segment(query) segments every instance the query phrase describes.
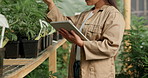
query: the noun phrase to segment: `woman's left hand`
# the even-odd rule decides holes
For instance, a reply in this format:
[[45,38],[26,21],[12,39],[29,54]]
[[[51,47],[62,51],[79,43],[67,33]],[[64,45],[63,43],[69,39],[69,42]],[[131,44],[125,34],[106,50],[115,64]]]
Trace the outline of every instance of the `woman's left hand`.
[[82,39],[72,30],[69,32],[66,30],[62,28],[59,30],[59,32],[60,34],[69,41],[76,44],[81,47],[85,44],[84,43]]

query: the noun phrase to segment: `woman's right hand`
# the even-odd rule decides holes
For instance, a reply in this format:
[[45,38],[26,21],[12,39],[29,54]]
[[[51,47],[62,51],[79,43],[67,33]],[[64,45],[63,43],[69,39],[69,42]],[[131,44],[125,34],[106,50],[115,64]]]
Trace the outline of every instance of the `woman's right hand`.
[[53,0],[42,0],[50,7],[54,5],[54,4]]

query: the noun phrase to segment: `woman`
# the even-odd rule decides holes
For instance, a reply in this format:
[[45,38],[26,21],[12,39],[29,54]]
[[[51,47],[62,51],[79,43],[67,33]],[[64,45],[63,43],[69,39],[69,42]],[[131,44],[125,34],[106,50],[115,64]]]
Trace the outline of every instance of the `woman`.
[[[94,8],[90,9],[92,10],[86,11],[78,15],[70,17],[63,16],[59,11],[52,0],[44,0],[44,2],[48,5],[49,11],[47,15],[49,21],[60,21],[71,20],[76,26],[76,27],[80,29],[80,31],[91,41],[85,41],[80,38],[74,31],[68,32],[64,29],[61,28],[59,31],[62,36],[66,38],[69,41],[73,43],[71,55],[70,60],[69,71],[68,78],[115,78],[115,73],[114,58],[116,55],[119,49],[122,39],[124,31],[124,25],[125,25],[123,17],[119,11],[118,12],[117,7],[115,1],[116,0],[85,0],[88,6],[93,5],[94,5]],[[80,63],[80,68],[79,66]]]

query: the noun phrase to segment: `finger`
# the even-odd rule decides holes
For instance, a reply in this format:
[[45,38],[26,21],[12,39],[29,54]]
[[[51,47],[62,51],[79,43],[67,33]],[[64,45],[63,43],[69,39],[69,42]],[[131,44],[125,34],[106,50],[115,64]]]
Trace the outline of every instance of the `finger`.
[[62,30],[60,30],[61,33],[66,36],[67,34],[68,36],[68,33]]
[[63,31],[59,30],[59,33],[66,39],[70,42],[72,41],[70,40],[68,35],[66,35]]
[[58,30],[61,35],[65,37],[66,35],[63,31],[59,30]]
[[61,30],[59,30],[59,33],[65,38],[69,40],[72,36],[71,36],[68,31],[68,34],[64,32]]
[[73,36],[75,37],[79,36],[72,30],[70,31]]
[[68,41],[72,42],[74,40],[74,36],[72,34],[71,35],[69,31],[68,33],[68,31],[64,29],[60,29],[59,31],[62,35],[62,36],[68,40]]
[[66,30],[62,28],[61,27],[61,32],[62,30],[65,34],[70,35],[74,36],[70,33],[72,32],[69,32]]
[[68,34],[68,31],[62,28],[60,28],[61,32],[62,30],[63,32]]

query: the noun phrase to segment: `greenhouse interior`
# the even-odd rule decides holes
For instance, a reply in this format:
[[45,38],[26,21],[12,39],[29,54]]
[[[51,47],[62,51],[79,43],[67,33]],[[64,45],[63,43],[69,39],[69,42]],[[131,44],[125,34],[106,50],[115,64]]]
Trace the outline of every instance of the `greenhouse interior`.
[[[148,78],[148,14],[148,0],[0,0],[0,39],[0,78]],[[75,26],[72,30],[69,26],[65,29],[61,28],[57,29],[53,27],[51,22],[58,22],[58,26],[64,25]],[[78,60],[78,68],[77,70],[75,64]],[[97,5],[102,7],[97,10]],[[82,39],[81,35],[82,36],[89,40]],[[70,20],[68,24],[64,22]],[[73,29],[77,29],[74,32]]]

